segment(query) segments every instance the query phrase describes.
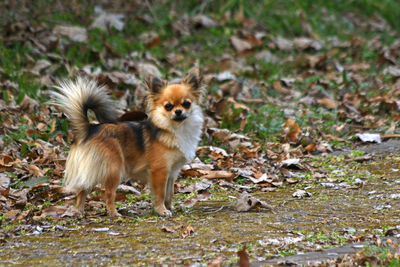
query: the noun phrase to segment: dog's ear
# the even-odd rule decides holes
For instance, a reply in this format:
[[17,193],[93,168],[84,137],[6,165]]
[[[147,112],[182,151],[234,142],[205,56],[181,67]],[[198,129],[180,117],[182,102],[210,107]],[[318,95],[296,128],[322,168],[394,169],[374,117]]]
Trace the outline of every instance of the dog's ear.
[[182,83],[189,85],[194,91],[200,90],[202,88],[203,82],[203,77],[200,70],[197,68],[190,70],[188,74],[186,76],[182,81]]
[[145,81],[148,89],[150,93],[154,95],[160,93],[161,91],[165,86],[165,82],[164,82],[159,78],[152,75],[149,75],[148,79]]

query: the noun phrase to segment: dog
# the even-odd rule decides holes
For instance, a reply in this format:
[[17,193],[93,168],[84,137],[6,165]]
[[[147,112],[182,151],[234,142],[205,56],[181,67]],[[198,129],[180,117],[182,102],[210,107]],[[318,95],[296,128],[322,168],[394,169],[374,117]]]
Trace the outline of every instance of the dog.
[[[74,138],[66,163],[64,182],[66,190],[77,194],[75,207],[83,214],[86,196],[99,184],[104,187],[107,210],[110,216],[120,216],[115,207],[115,200],[116,190],[121,181],[126,178],[150,183],[154,200],[154,209],[159,215],[168,217],[172,216],[172,199],[174,192],[174,184],[183,165],[193,159],[201,137],[204,118],[200,104],[203,91],[203,79],[199,69],[192,69],[180,83],[170,84],[156,77],[151,77],[145,81],[148,89],[147,108],[148,119],[141,121],[122,121],[117,119],[119,115],[115,104],[107,93],[107,88],[100,86],[94,81],[80,77],[75,80],[64,80],[59,82],[51,93],[53,99],[53,103],[61,108],[68,118]],[[93,111],[99,123],[90,123],[87,113],[89,109]]]

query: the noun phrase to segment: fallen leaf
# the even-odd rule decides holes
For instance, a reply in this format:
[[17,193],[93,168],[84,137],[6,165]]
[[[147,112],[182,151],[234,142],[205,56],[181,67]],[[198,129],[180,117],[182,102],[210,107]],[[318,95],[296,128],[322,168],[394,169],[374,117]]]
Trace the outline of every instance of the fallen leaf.
[[236,51],[241,52],[245,51],[246,50],[250,50],[252,47],[251,43],[236,36],[231,36],[230,39],[231,42]]
[[35,65],[31,71],[33,74],[39,76],[41,71],[48,68],[52,65],[48,60],[42,59],[40,60],[38,60]]
[[206,28],[210,28],[215,27],[218,25],[214,20],[207,16],[199,14],[191,18],[190,21],[193,25],[197,27],[200,26]]
[[338,105],[336,101],[330,98],[325,98],[327,97],[323,98],[317,99],[317,102],[318,104],[327,108],[333,109],[337,109]]
[[296,193],[295,191],[292,196],[296,198],[302,199],[303,198],[308,198],[312,197],[312,194],[304,190],[298,189],[297,191],[296,189]]
[[191,208],[192,207],[199,201],[204,201],[208,200],[211,196],[211,193],[206,191],[200,194],[196,195],[197,196],[191,199],[185,200],[181,205],[187,208]]
[[289,51],[293,49],[293,42],[280,36],[279,36],[275,39],[275,43],[279,49],[280,50],[285,51]]
[[236,76],[229,71],[225,71],[218,73],[218,75],[216,75],[216,79],[221,82],[222,81],[231,80],[235,80],[236,78]]
[[240,82],[236,80],[231,80],[221,85],[220,88],[225,95],[230,95],[228,96],[236,97],[242,92],[243,88],[243,84]]
[[20,210],[16,209],[12,210],[11,210],[5,213],[4,214],[5,217],[8,218],[12,218],[10,219],[16,218],[16,217],[20,212]]
[[148,49],[154,46],[160,46],[161,40],[159,36],[156,32],[152,31],[151,32],[147,32],[140,35],[139,37],[140,41],[144,43]]
[[381,136],[380,134],[368,133],[357,133],[356,136],[363,142],[372,142],[381,143]]
[[20,109],[25,112],[29,113],[33,113],[35,109],[36,109],[40,106],[39,105],[38,101],[35,100],[26,95],[25,95],[23,100],[20,105]]
[[298,158],[294,158],[290,159],[284,160],[281,162],[282,166],[288,166],[286,167],[294,166],[298,167],[300,164],[300,159]]
[[282,94],[287,95],[291,93],[291,91],[283,86],[282,85],[280,81],[274,81],[273,83],[273,87],[278,93]]
[[118,14],[108,13],[102,9],[98,6],[95,7],[95,12],[98,15],[93,22],[90,27],[93,28],[99,28],[105,30],[109,28],[113,27],[119,31],[122,31],[124,27],[124,21],[123,23],[124,15],[122,14]]
[[270,211],[273,209],[270,205],[252,196],[248,193],[245,191],[243,192],[242,192],[238,199],[236,203],[236,210],[240,212],[243,212],[251,210],[251,209],[264,208]]
[[161,78],[162,76],[161,72],[159,70],[154,64],[148,63],[138,63],[138,70],[140,77],[146,78],[150,76],[151,74],[153,77],[157,77]]
[[208,263],[207,267],[222,267],[223,261],[224,258],[221,256],[220,256],[216,258],[209,263]]
[[288,119],[282,126],[283,126],[283,134],[284,140],[286,140],[292,143],[298,143],[301,136],[302,132],[299,125],[298,125],[296,121],[292,119]]
[[265,50],[260,52],[259,51],[256,55],[255,53],[255,58],[266,63],[277,63],[279,62],[279,58],[275,55],[270,52],[271,51]]
[[74,206],[69,206],[61,216],[62,217],[77,217],[81,215],[80,211]]
[[311,143],[307,145],[304,149],[308,152],[315,152],[317,147],[317,144],[315,143]]
[[202,181],[197,182],[189,184],[189,185],[179,190],[180,193],[193,193],[201,191],[203,191],[211,186],[212,184],[211,182],[206,180],[202,180]]
[[211,170],[205,170],[200,172],[204,175],[200,176],[203,178],[210,179],[223,179],[232,180],[237,176],[233,173],[228,171],[218,170],[215,171]]
[[168,233],[174,233],[175,231],[176,230],[172,227],[164,225],[162,225],[161,230]]
[[189,236],[194,233],[194,228],[190,225],[188,225],[184,230],[182,234],[182,238],[185,238]]
[[10,184],[10,176],[8,174],[4,173],[0,173],[0,191],[2,191],[8,188]]
[[42,216],[45,217],[60,217],[64,214],[67,209],[67,207],[65,206],[50,206],[48,207],[43,209],[42,212]]
[[266,182],[271,183],[272,181],[273,180],[267,177],[269,176],[265,173],[263,173],[260,177],[256,178],[254,178],[250,176],[249,178],[252,182],[257,184],[259,183]]
[[122,184],[119,184],[117,188],[117,192],[125,193],[126,194],[130,194],[141,195],[141,193],[135,188],[134,187]]
[[390,66],[385,69],[384,68],[383,74],[387,75],[388,74],[395,77],[400,77],[400,68],[395,66]]
[[31,164],[29,164],[28,169],[29,173],[33,175],[34,176],[38,177],[43,176],[45,172],[35,165]]
[[303,50],[305,50],[311,48],[318,51],[319,50],[321,50],[323,46],[322,42],[312,39],[305,37],[298,37],[300,38],[295,38],[293,41],[293,43],[296,49]]
[[87,36],[87,32],[85,28],[76,26],[62,26],[58,25],[53,29],[53,33],[57,35],[59,35],[67,37],[73,41],[80,42],[86,42],[88,37]]

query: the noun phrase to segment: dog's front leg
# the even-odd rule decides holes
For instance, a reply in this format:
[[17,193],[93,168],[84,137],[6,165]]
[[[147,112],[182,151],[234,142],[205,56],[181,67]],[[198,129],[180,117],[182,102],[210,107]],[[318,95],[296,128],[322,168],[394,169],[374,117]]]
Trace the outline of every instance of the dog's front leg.
[[172,200],[174,193],[174,184],[177,178],[180,171],[180,168],[175,169],[177,170],[172,170],[168,178],[166,192],[165,205],[167,209],[172,210]]
[[155,210],[159,215],[168,217],[172,216],[172,214],[170,210],[169,210],[165,207],[166,191],[168,175],[168,169],[165,167],[160,167],[158,168],[152,168],[150,172],[150,181],[152,189],[154,196],[154,206]]

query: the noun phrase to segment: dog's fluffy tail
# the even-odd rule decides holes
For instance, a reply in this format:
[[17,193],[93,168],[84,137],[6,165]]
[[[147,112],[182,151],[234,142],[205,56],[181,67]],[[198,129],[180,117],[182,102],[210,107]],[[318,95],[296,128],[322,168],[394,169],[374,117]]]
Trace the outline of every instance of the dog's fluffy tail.
[[87,113],[88,109],[90,109],[95,113],[97,120],[101,123],[111,122],[115,121],[118,116],[118,113],[115,104],[111,99],[107,92],[106,88],[104,86],[100,86],[94,81],[79,76],[75,81],[71,80],[61,80],[55,88],[58,89],[51,92],[53,103],[61,107],[61,108],[68,118],[74,135],[78,142],[86,139],[89,133],[89,127],[90,125]]

